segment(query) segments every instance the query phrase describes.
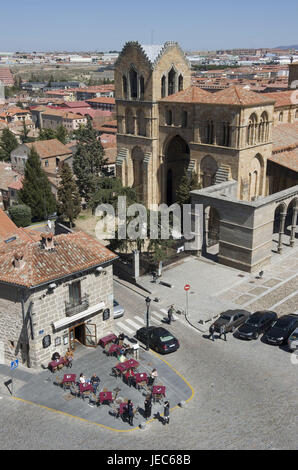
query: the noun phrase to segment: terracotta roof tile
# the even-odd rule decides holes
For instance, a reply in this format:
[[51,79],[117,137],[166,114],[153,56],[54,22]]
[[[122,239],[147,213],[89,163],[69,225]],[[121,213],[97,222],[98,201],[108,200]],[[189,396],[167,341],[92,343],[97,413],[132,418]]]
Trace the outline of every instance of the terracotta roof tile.
[[60,142],[58,139],[52,139],[48,140],[37,141],[30,143],[26,143],[25,145],[31,149],[34,147],[38,154],[40,158],[50,158],[50,157],[66,155],[68,154],[71,155],[72,153],[68,147]]

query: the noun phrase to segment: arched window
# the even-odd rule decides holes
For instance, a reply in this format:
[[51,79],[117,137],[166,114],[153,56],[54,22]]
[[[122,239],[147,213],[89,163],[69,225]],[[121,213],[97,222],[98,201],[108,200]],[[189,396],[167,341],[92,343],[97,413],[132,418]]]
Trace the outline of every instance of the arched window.
[[169,72],[168,77],[168,95],[171,95],[175,93],[176,91],[176,72],[173,67]]
[[166,95],[166,77],[164,76],[162,76],[161,81],[161,98],[164,98]]
[[138,88],[137,77],[137,73],[134,68],[131,68],[129,73],[130,85],[130,95],[132,99],[136,99],[138,95]]
[[138,200],[140,201],[142,200],[143,192],[143,166],[144,154],[141,148],[139,147],[134,147],[131,154],[133,170],[133,179],[132,186],[135,190],[137,194]]
[[223,127],[222,144],[224,146],[229,147],[230,143],[230,124],[227,122],[223,122]]
[[265,112],[263,112],[261,116],[260,123],[259,122],[258,141],[260,142],[264,142],[268,140],[269,126],[268,118],[268,114]]
[[214,159],[214,158],[208,155],[202,159],[200,166],[201,178],[203,188],[208,187],[214,184],[215,182],[215,178],[218,167],[217,163]]
[[209,144],[213,144],[214,138],[214,124],[212,120],[208,120],[210,121],[207,121],[207,143]]
[[186,128],[188,124],[188,115],[187,111],[182,111],[182,115],[181,124],[183,128]]
[[254,114],[252,114],[249,119],[248,125],[247,128],[247,144],[249,145],[253,145],[256,141],[257,120],[257,116]]
[[141,136],[146,136],[146,123],[144,113],[142,110],[139,110],[137,114],[137,134]]
[[145,87],[144,82],[144,78],[142,75],[140,78],[140,100],[144,100],[144,89]]
[[298,109],[296,109],[295,115],[295,119],[298,119]]
[[123,95],[124,98],[127,98],[127,79],[125,75],[123,75],[122,78]]
[[126,134],[135,134],[134,117],[131,109],[126,109],[125,116],[125,120]]
[[172,110],[168,109],[166,111],[166,124],[168,125],[172,125],[173,121]]
[[183,77],[180,73],[178,80],[178,91],[182,91],[183,89]]
[[283,122],[283,112],[280,112],[279,115],[279,122]]

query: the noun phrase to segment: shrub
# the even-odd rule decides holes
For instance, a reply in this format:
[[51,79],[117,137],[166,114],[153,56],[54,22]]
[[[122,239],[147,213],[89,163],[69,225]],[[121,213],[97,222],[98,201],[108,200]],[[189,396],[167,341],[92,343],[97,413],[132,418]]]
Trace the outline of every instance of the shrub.
[[18,204],[20,205],[11,206],[9,209],[9,214],[13,222],[19,227],[23,227],[27,226],[31,224],[31,209],[29,206],[22,204]]

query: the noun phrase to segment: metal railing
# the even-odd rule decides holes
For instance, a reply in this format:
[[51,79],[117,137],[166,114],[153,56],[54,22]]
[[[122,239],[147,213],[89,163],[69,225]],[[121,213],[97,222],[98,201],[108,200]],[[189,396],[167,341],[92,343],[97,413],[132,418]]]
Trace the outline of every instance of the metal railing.
[[80,299],[79,301],[75,302],[65,302],[65,310],[66,316],[71,316],[82,312],[83,311],[88,309],[89,305],[89,296],[88,294],[84,294]]

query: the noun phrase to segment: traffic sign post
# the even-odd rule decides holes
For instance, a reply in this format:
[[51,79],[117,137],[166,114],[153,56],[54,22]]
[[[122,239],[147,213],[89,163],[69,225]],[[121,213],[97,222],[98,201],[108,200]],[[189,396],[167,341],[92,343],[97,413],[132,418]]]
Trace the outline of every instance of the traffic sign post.
[[185,284],[184,289],[186,293],[186,315],[188,315],[188,294],[190,287],[190,285],[189,284]]

